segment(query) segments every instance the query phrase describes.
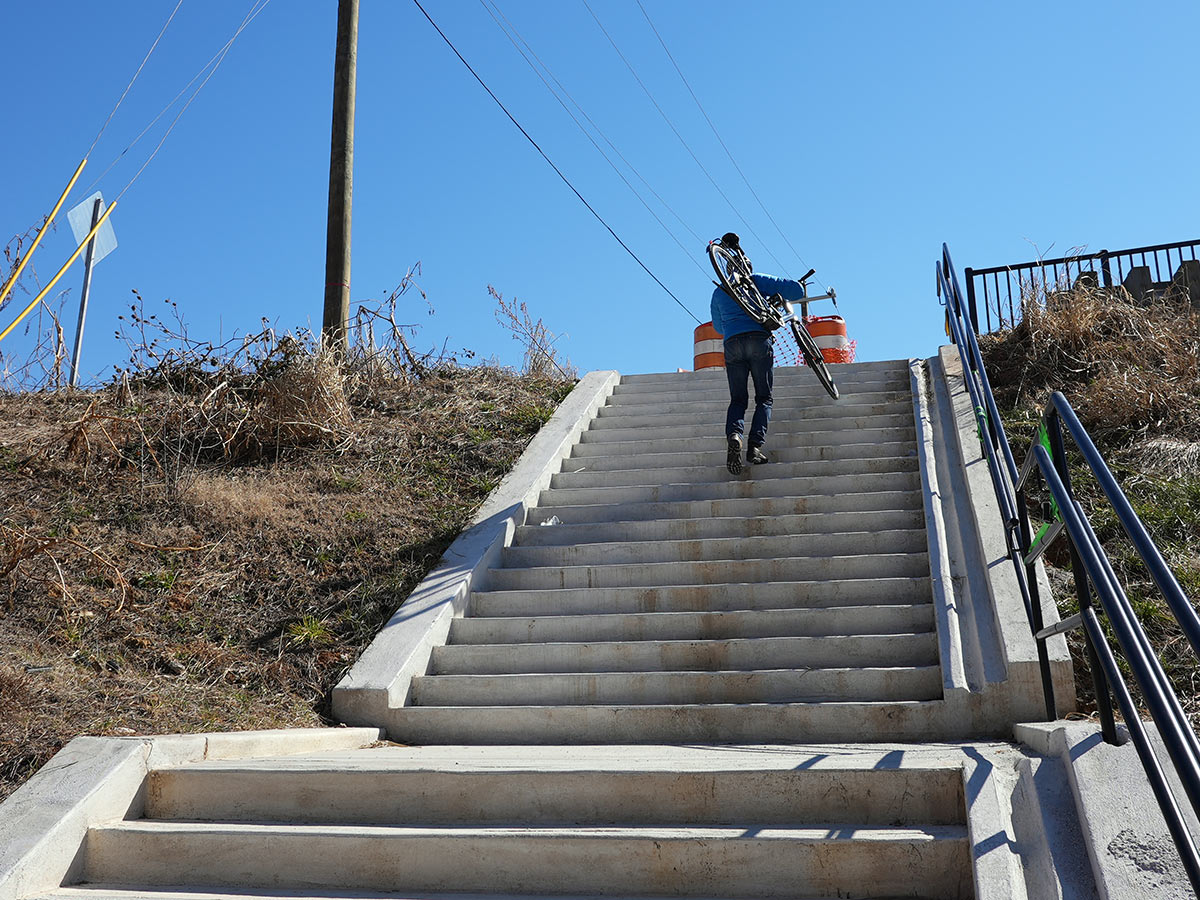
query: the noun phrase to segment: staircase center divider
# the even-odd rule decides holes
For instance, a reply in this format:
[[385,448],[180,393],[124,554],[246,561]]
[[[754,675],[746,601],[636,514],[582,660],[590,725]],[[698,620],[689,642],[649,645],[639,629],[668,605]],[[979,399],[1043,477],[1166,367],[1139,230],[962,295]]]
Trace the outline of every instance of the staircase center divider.
[[[1092,594],[1096,597],[1137,683],[1194,814],[1200,814],[1200,746],[1154,650],[1083,509],[1073,495],[1063,436],[1064,426],[1187,637],[1194,653],[1200,654],[1200,619],[1062,392],[1054,392],[1018,473],[982,360],[976,333],[946,244],[936,273],[938,294],[946,308],[948,330],[959,349],[964,375],[975,411],[979,436],[1002,516],[1009,557],[1013,562],[1038,650],[1048,719],[1053,719],[1055,709],[1045,645],[1048,638],[1082,626],[1103,736],[1108,743],[1119,744],[1110,692],[1114,695],[1194,890],[1200,895],[1200,851],[1187,825],[1098,617]],[[1047,629],[1043,624],[1034,567],[1043,553],[1062,534],[1068,535],[1079,613]],[[1034,476],[1040,476],[1051,497],[1046,523],[1032,538],[1026,493]]]

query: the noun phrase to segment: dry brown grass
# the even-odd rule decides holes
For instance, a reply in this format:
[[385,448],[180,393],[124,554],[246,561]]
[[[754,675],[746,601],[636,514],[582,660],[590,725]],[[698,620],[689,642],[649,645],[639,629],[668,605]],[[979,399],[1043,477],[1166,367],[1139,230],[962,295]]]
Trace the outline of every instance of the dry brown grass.
[[[1024,303],[1024,318],[1014,329],[980,339],[985,363],[1020,465],[1050,391],[1061,390],[1070,402],[1185,590],[1191,598],[1200,598],[1200,459],[1200,317],[1185,295],[1154,298],[1145,304],[1134,303],[1126,292],[1083,288]],[[1074,492],[1084,507],[1189,716],[1200,725],[1200,668],[1180,629],[1095,482],[1076,454],[1070,454]],[[1064,616],[1077,611],[1064,537],[1047,557],[1058,603]],[[1087,710],[1094,704],[1080,631],[1069,635],[1081,700]]]
[[980,345],[1000,403],[1010,408],[1030,410],[1043,402],[1050,390],[1063,390],[1094,439],[1122,449],[1142,439],[1164,435],[1183,440],[1200,440],[1200,315],[1185,298],[1155,297],[1145,304],[1135,303],[1124,290],[1081,289],[1053,294],[1049,302],[1025,302],[1022,320],[1012,330],[982,337]]
[[329,691],[394,610],[433,565],[571,386],[569,382],[522,376],[500,369],[427,364],[420,373],[380,368],[368,377],[351,365],[341,370],[324,358],[299,353],[271,356],[272,365],[241,371],[141,372],[99,392],[0,394],[0,656],[0,798],[8,794],[66,741],[79,733],[122,734],[314,725],[327,721]]

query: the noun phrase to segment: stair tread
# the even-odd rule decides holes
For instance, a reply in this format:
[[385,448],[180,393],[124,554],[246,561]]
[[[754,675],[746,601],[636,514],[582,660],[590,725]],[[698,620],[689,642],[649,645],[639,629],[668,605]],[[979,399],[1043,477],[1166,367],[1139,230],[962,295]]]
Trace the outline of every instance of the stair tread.
[[783,496],[810,499],[814,497],[839,497],[848,489],[861,488],[853,493],[874,493],[879,490],[912,494],[918,502],[921,498],[920,476],[918,471],[911,471],[823,476],[774,476],[768,470],[764,475],[759,469],[770,469],[770,464],[748,467],[752,474],[741,477],[727,475],[724,479],[691,483],[547,488],[538,500],[538,508],[571,505],[598,505],[605,506],[629,503],[679,502],[777,498]]
[[426,675],[413,678],[413,705],[468,708],[542,705],[565,706],[663,706],[684,702],[697,705],[774,703],[930,700],[942,697],[940,667],[935,664],[916,666],[882,666],[762,669],[739,671],[689,671],[509,674],[501,675]]
[[932,600],[920,602],[902,602],[854,605],[850,607],[810,608],[806,607],[764,609],[753,607],[707,611],[658,611],[617,613],[563,613],[539,615],[492,616],[470,616],[465,618],[475,622],[511,623],[515,620],[522,620],[532,623],[540,621],[562,622],[616,621],[630,619],[649,621],[685,620],[698,618],[733,619],[749,616],[772,618],[785,618],[800,614],[876,609],[897,610],[910,610],[925,609],[932,606]]
[[[879,578],[853,578],[806,580],[797,580],[785,582],[777,582],[767,585],[757,582],[723,582],[718,586],[724,591],[734,588],[744,589],[752,591],[757,588],[780,588],[794,591],[801,596],[805,589],[832,584],[899,584],[916,585],[929,580],[929,576],[891,576]],[[636,592],[677,590],[690,592],[718,585],[700,585],[680,583],[666,583],[654,586],[594,587],[563,589],[546,589],[542,588],[522,589],[488,590],[476,592],[481,595],[519,595],[533,593],[544,593],[551,590],[568,591],[573,593],[592,591],[623,591]]]
[[[671,711],[676,712],[696,711],[701,712],[739,711],[761,709],[785,710],[792,709],[825,710],[859,708],[904,708],[913,709],[928,708],[943,704],[943,698],[925,700],[897,700],[771,701],[703,703],[613,704],[541,704],[474,706],[468,709],[475,712],[491,711],[504,712],[558,712],[565,711],[600,712],[610,715],[621,715],[642,712]],[[444,706],[406,706],[392,708],[393,715],[423,714],[430,712],[451,712],[461,714],[465,708]]]
[[525,525],[517,527],[510,547],[514,548],[586,546],[597,544],[670,541],[690,541],[737,538],[790,537],[798,540],[824,536],[860,533],[865,520],[876,523],[876,531],[904,531],[912,529],[924,533],[924,515],[921,509],[857,513],[785,515],[777,517],[717,517],[702,519],[655,519],[638,521],[582,523],[547,525]]
[[591,647],[619,646],[629,644],[641,646],[658,645],[677,647],[689,645],[703,646],[736,644],[764,646],[769,642],[803,642],[895,639],[905,637],[923,637],[936,632],[932,627],[927,631],[898,634],[889,632],[810,636],[799,635],[795,636],[789,635],[762,637],[706,639],[702,638],[686,639],[654,639],[642,641],[615,640],[553,641],[512,644],[445,644],[435,648],[438,652],[455,651],[477,648],[482,652],[483,648],[495,648],[497,652],[523,650],[530,648]]
[[[526,545],[514,544],[507,550],[534,551],[563,551],[580,546],[599,551],[618,548],[653,546],[675,546],[693,544],[706,544],[724,547],[734,544],[749,545],[770,541],[793,540],[800,542],[806,541],[858,540],[867,541],[885,536],[925,536],[927,532],[924,527],[889,527],[875,530],[819,531],[796,533],[738,535],[703,537],[668,537],[645,540],[605,540],[581,542],[571,545]],[[553,526],[533,526],[538,527],[557,527]],[[861,513],[858,521],[861,525]]]
[[[586,467],[573,470],[566,468],[552,476],[550,490],[578,487],[640,487],[682,484],[721,483],[732,480],[735,476],[728,472],[722,455],[720,464],[663,469],[633,465],[624,469],[596,471],[588,471]],[[771,462],[765,469],[761,466],[754,467],[750,473],[756,481],[802,478],[836,479],[857,478],[874,475],[906,474],[917,471],[918,460],[914,457],[884,457],[878,463],[874,460],[847,460],[840,464],[829,461]],[[610,482],[597,485],[573,483],[585,480]],[[822,467],[837,467],[835,471],[814,471]]]
[[462,836],[569,839],[582,837],[597,838],[664,840],[799,840],[823,843],[833,841],[962,840],[966,838],[966,825],[864,825],[846,822],[786,826],[776,825],[759,826],[754,822],[719,825],[560,825],[544,826],[357,824],[272,823],[139,819],[92,826],[92,832],[130,832],[184,835],[205,833],[293,835],[337,835],[354,834],[385,837]]
[[[698,560],[689,560],[639,563],[639,568],[654,566],[707,565],[723,564],[738,565],[774,561],[779,562],[809,560],[823,560],[878,559],[882,561],[892,558],[912,558],[927,557],[927,550],[883,553],[869,553],[855,554],[849,553],[776,556],[757,558],[734,558],[730,557]],[[549,569],[562,570],[596,568],[620,568],[628,565],[623,563],[579,563],[572,565],[501,566],[488,571],[519,572],[529,570]]]
[[[85,884],[58,888],[52,892],[29,894],[24,900],[546,900],[546,894],[519,894],[394,891],[381,892],[347,889],[341,890],[299,889],[295,890],[255,888],[243,891],[228,887],[180,886],[160,886],[146,887],[128,884]],[[646,896],[615,894],[554,894],[554,900],[662,900],[662,895]],[[833,895],[817,896],[808,895],[801,900],[836,900]],[[700,896],[692,900],[719,900]]]
[[[631,460],[640,468],[651,469],[714,465],[723,462],[726,450],[719,443],[714,446],[676,450],[664,450],[656,445],[641,452],[634,450],[618,453],[581,456],[571,455],[563,460],[561,472],[570,472],[582,469],[592,471],[622,471]],[[898,441],[847,443],[835,447],[818,445],[802,445],[790,447],[771,447],[778,459],[793,462],[817,463],[878,458],[906,458],[916,453],[916,441]]]

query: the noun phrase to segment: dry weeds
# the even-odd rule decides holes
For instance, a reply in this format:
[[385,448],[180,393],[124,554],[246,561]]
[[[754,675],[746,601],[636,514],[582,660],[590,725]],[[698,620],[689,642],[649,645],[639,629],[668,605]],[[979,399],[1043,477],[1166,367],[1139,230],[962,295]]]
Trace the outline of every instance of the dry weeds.
[[[1026,298],[1022,319],[1014,329],[981,338],[981,349],[1020,465],[1050,392],[1061,389],[1072,405],[1189,597],[1200,598],[1200,561],[1194,549],[1200,545],[1200,317],[1185,295],[1152,298],[1145,304],[1134,303],[1125,291],[1084,288],[1053,293],[1049,298]],[[1193,722],[1200,724],[1200,665],[1093,478],[1076,454],[1070,454],[1073,486]],[[1064,540],[1048,556],[1057,599],[1064,616],[1078,611]],[[1081,701],[1088,709],[1094,702],[1080,631],[1069,636]]]
[[328,359],[306,345],[277,342],[244,366],[199,365],[175,352],[169,365],[135,369],[104,391],[0,394],[0,745],[0,799],[9,793],[71,737],[81,733],[122,734],[315,725],[327,721],[329,690],[471,517],[572,384],[485,367],[463,368],[427,358],[414,370],[402,350],[405,367]]
[[1082,289],[1054,294],[1050,303],[1026,301],[1021,321],[1012,330],[982,337],[981,346],[989,372],[994,374],[997,399],[1008,408],[1030,410],[1038,407],[1052,390],[1063,390],[1094,439],[1122,450],[1143,439],[1164,436],[1186,441],[1200,440],[1200,313],[1184,298],[1153,297],[1145,304],[1135,303],[1124,290]]

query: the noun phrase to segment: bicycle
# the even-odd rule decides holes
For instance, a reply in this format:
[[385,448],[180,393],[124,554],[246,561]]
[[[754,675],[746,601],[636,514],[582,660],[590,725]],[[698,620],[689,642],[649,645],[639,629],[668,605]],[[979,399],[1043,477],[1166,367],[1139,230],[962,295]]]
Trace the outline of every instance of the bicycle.
[[723,239],[715,239],[708,244],[708,255],[719,280],[716,284],[736,301],[749,316],[772,332],[787,323],[802,352],[805,364],[812,370],[828,394],[837,401],[840,394],[820,350],[804,324],[809,303],[829,298],[836,304],[836,293],[832,287],[827,293],[813,297],[807,297],[807,282],[816,272],[812,268],[798,281],[806,290],[799,317],[795,314],[793,304],[776,295],[764,297],[751,277],[753,270],[750,261],[737,242],[723,243]]

